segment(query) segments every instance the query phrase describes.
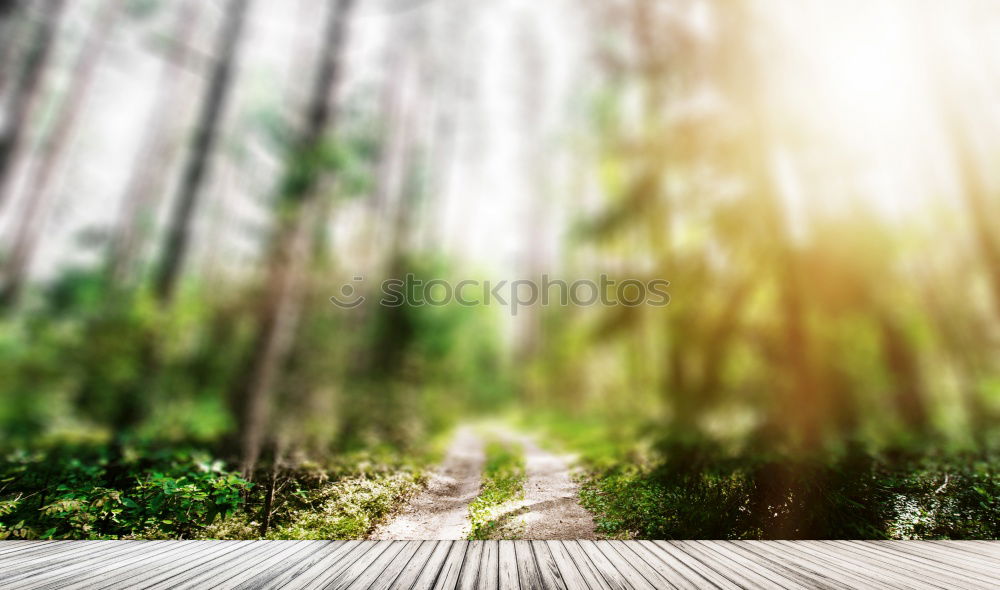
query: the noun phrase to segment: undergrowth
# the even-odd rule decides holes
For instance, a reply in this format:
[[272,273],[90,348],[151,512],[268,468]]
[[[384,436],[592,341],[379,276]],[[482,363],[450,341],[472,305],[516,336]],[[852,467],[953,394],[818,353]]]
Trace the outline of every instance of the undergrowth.
[[861,446],[850,446],[837,453],[794,456],[749,451],[727,452],[706,444],[695,445],[674,441],[660,432],[617,434],[597,420],[589,421],[549,415],[537,417],[534,426],[543,426],[550,436],[580,455],[582,471],[579,476],[581,504],[594,514],[598,534],[613,538],[663,539],[1000,539],[1000,453],[986,449],[975,452],[945,452],[929,448],[876,452]]
[[52,449],[29,454],[14,452],[0,459],[0,538],[21,539],[362,539],[426,482],[426,468],[438,455],[440,449],[408,454],[386,449],[341,454],[339,458],[321,463],[302,461],[269,473],[274,475],[273,495],[264,527],[269,472],[261,470],[254,483],[244,480],[207,452],[184,449],[134,449],[119,453],[101,445],[92,448]]
[[523,488],[526,477],[523,449],[518,445],[494,441],[489,441],[486,446],[486,461],[480,495],[469,505],[469,514],[471,525],[470,540],[482,540],[513,536],[515,531],[511,530],[511,521],[516,514],[504,511],[504,507],[513,502],[522,499],[524,492]]

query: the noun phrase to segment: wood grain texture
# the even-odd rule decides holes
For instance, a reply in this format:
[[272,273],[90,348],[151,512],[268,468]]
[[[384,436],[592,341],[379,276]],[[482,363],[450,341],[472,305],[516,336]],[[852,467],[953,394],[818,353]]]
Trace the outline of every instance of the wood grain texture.
[[1000,542],[965,541],[386,541],[0,541],[0,587],[13,590],[216,588],[251,590],[323,588],[352,590],[404,588],[462,590],[625,590],[725,588],[842,589],[864,588],[973,589],[1000,588]]
[[500,590],[519,590],[520,584],[514,545],[512,542],[499,542],[498,549],[498,557],[499,582],[498,586]]

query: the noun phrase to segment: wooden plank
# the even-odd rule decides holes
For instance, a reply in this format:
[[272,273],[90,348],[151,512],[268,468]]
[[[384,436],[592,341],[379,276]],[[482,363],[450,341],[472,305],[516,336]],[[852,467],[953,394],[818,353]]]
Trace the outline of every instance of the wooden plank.
[[428,590],[432,588],[446,560],[452,549],[452,541],[437,541],[431,554],[411,586],[407,586],[399,584],[393,584],[397,588],[410,588],[422,590]]
[[[647,582],[657,588],[676,588],[670,581],[642,559],[636,557],[635,553],[629,550],[623,541],[606,541],[599,544],[610,560],[612,553],[617,554],[617,560],[612,558],[620,572],[625,567],[631,568]],[[629,576],[630,581],[634,576]],[[632,585],[639,587],[636,583]]]
[[663,552],[651,544],[648,548],[643,541],[624,541],[621,545],[622,551],[629,551],[635,560],[642,560],[649,567],[656,571],[671,587],[683,590],[697,590],[711,583],[668,555],[664,556],[668,559],[662,559],[657,556]]
[[[21,555],[44,551],[48,549],[65,545],[67,541],[49,540],[10,540],[6,541],[0,541],[0,547],[4,548],[0,554],[0,560],[7,558],[8,556]],[[97,543],[101,541],[89,540],[87,541],[76,541],[79,543]]]
[[731,587],[841,590],[847,588],[1000,588],[1000,543],[872,541],[685,541],[681,542],[615,541],[433,541],[337,542],[315,541],[130,541],[89,541],[85,542],[35,543],[25,542],[10,546],[6,559],[0,558],[0,587],[21,590],[90,590],[224,587],[239,590],[327,587],[351,590],[400,588],[497,589],[588,590]]
[[87,576],[95,570],[99,570],[109,563],[128,562],[145,559],[147,555],[169,550],[172,542],[135,542],[122,547],[116,553],[113,546],[110,554],[107,549],[89,554],[81,550],[72,553],[53,556],[48,558],[42,563],[31,561],[24,562],[27,568],[23,568],[20,564],[9,564],[0,568],[5,575],[1,576],[0,585],[16,584],[26,586],[37,584],[44,580],[69,579],[76,580]]
[[773,551],[771,542],[761,541],[729,541],[733,548],[758,557],[767,560],[779,567],[790,569],[793,573],[788,575],[795,577],[800,575],[818,580],[817,584],[826,587],[849,589],[865,586],[876,585],[876,581],[871,578],[858,576],[849,570],[835,569],[827,565],[821,565],[810,559],[808,555],[790,551]]
[[658,555],[677,570],[682,566],[695,573],[699,578],[703,579],[708,583],[719,588],[730,589],[743,587],[673,544],[666,541],[654,541],[646,547],[654,547],[659,551]]
[[116,557],[129,554],[141,550],[142,544],[138,542],[128,542],[104,541],[96,543],[67,542],[67,551],[58,551],[48,552],[42,555],[26,555],[23,559],[13,560],[4,564],[0,571],[0,584],[4,585],[28,577],[67,566],[84,567],[89,562],[104,560],[108,556]]
[[544,541],[547,551],[558,568],[565,585],[568,589],[583,589],[600,590],[600,586],[591,586],[587,581],[586,574],[579,569],[574,560],[565,547],[562,541],[555,540],[551,541]]
[[152,549],[136,553],[128,557],[120,559],[103,559],[84,570],[71,566],[40,570],[36,576],[22,581],[18,584],[18,588],[48,587],[71,588],[83,588],[92,586],[103,580],[102,575],[116,567],[125,567],[146,562],[150,556],[180,554],[190,550],[191,541],[186,542],[164,542],[155,544],[149,543]]
[[899,557],[887,556],[885,550],[878,552],[872,552],[863,547],[848,543],[842,544],[836,541],[816,541],[815,543],[827,551],[842,556],[850,556],[859,561],[870,564],[870,567],[877,568],[885,572],[892,572],[902,583],[915,577],[937,588],[953,588],[954,580],[935,571],[924,564],[908,563]]
[[750,580],[764,588],[784,588],[788,590],[809,590],[812,586],[799,580],[787,576],[787,570],[782,572],[782,568],[775,568],[769,561],[763,560],[756,556],[749,557],[729,546],[726,541],[687,541],[687,544],[699,548],[708,560],[714,558],[729,566],[730,571],[744,576],[745,580]]
[[774,588],[783,588],[780,584],[751,571],[745,571],[745,567],[735,565],[727,560],[721,559],[711,551],[707,551],[701,546],[691,541],[670,541],[667,543],[699,562],[704,566],[713,570],[730,581],[744,588],[759,590],[770,590]]
[[309,588],[324,587],[328,584],[330,579],[346,569],[352,564],[363,558],[377,544],[373,541],[346,542],[347,551],[340,553],[334,559],[322,561],[301,576],[293,580],[289,588]]
[[457,582],[456,587],[460,590],[474,590],[477,586],[480,573],[482,552],[484,547],[483,541],[470,541]]
[[314,541],[271,541],[276,543],[280,543],[285,547],[264,560],[251,564],[242,563],[240,567],[233,568],[237,573],[226,578],[209,576],[207,580],[189,581],[179,587],[192,588],[202,588],[206,586],[221,586],[227,588],[260,588],[272,580],[281,576],[289,570],[295,569],[298,564],[311,558],[314,554],[323,549],[323,545]]
[[567,585],[556,559],[550,549],[548,544],[543,541],[529,542],[529,546],[533,552],[534,558],[541,581],[542,587],[548,590],[567,590]]
[[513,541],[499,541],[498,550],[498,584],[500,590],[519,590],[520,584],[518,575],[517,560]]
[[58,543],[58,541],[30,541],[26,539],[13,539],[0,541],[0,561],[10,555],[15,555],[27,551],[40,551],[43,546]]
[[586,554],[582,547],[575,541],[561,541],[563,548],[573,561],[574,565],[585,579],[592,590],[612,590],[611,586],[605,578],[603,574]]
[[[21,541],[22,544],[14,548],[8,550],[0,556],[0,564],[13,560],[14,561],[58,552],[71,551],[75,549],[69,544],[90,544],[92,545],[104,543],[108,541]],[[3,543],[12,543],[12,541],[6,541]]]
[[498,590],[499,586],[499,543],[495,540],[483,541],[483,549],[480,561],[480,573],[478,586],[480,590]]
[[985,558],[955,550],[948,550],[923,541],[863,541],[874,545],[874,550],[879,551],[883,547],[909,555],[916,559],[939,564],[947,568],[957,568],[960,573],[967,574],[984,583],[1000,587],[1000,561],[991,562]]
[[392,589],[414,587],[417,580],[431,560],[439,541],[417,541],[418,547],[407,563],[402,568],[396,578],[390,581],[386,587]]
[[890,572],[868,561],[858,559],[853,555],[837,551],[832,551],[828,548],[822,546],[819,541],[772,541],[771,544],[780,547],[779,551],[788,552],[798,552],[802,554],[809,555],[811,559],[828,567],[833,571],[851,571],[854,575],[870,580],[875,580],[880,587],[907,589],[908,588],[937,588],[937,586],[920,580],[914,580],[910,581],[894,572]]
[[64,561],[85,559],[89,556],[93,556],[109,552],[122,545],[132,545],[139,542],[133,541],[117,541],[104,540],[100,541],[65,541],[43,549],[22,553],[9,557],[1,562],[4,572],[27,565],[33,565],[37,567],[41,564],[49,565],[53,564],[58,565]]
[[202,576],[200,579],[187,581],[182,585],[175,586],[183,588],[203,588],[207,586],[218,586],[228,588],[237,588],[247,584],[263,584],[267,580],[279,576],[287,570],[294,567],[299,560],[306,560],[322,546],[309,541],[272,541],[282,545],[281,549],[262,560],[258,560],[250,564],[233,560],[226,560],[234,563],[234,567],[230,570],[231,574]]
[[599,571],[609,586],[614,590],[631,590],[632,586],[627,580],[624,575],[615,568],[612,562],[601,552],[593,541],[574,541],[581,549],[584,554],[589,558],[595,569]]
[[289,558],[287,564],[246,581],[236,586],[234,590],[260,590],[274,588],[285,588],[290,587],[294,580],[321,562],[332,558],[340,552],[344,551],[344,541],[310,541],[308,553]]
[[253,562],[263,556],[273,552],[277,549],[263,541],[218,541],[207,543],[194,543],[194,550],[184,557],[191,556],[190,560],[185,559],[180,561],[159,559],[151,564],[159,567],[150,568],[144,563],[141,567],[133,568],[132,575],[108,587],[113,588],[142,588],[146,590],[165,587],[177,587],[189,579],[204,573],[222,575],[228,572],[233,564]]
[[389,541],[363,541],[359,543],[366,544],[366,550],[350,560],[345,560],[341,566],[330,572],[317,583],[317,587],[330,588],[344,588],[375,562],[387,551],[397,551],[402,548]]
[[941,562],[933,562],[893,548],[891,544],[882,543],[876,546],[872,546],[870,541],[828,541],[837,547],[856,552],[864,557],[879,561],[885,564],[910,571],[917,570],[921,572],[923,576],[949,586],[957,582],[970,582],[982,584],[989,584],[989,580],[985,579],[966,570]]
[[445,560],[432,587],[436,589],[452,589],[456,587],[459,575],[461,571],[469,545],[470,541],[451,541],[452,547],[447,558]]
[[994,559],[975,552],[963,551],[961,543],[953,543],[945,545],[928,541],[889,541],[899,547],[919,551],[924,551],[937,554],[948,559],[950,563],[971,563],[994,572],[1000,565],[1000,551]]
[[956,550],[965,551],[978,554],[991,560],[1000,560],[1000,542],[996,541],[978,541],[968,540],[960,541],[934,540],[925,542],[943,546]]
[[537,589],[544,588],[535,558],[529,541],[518,540],[513,542],[515,553],[519,580],[521,588],[526,589]]
[[9,556],[21,554],[28,552],[37,552],[42,550],[45,545],[57,544],[57,541],[17,540],[0,540],[0,562]]
[[[329,587],[341,590],[365,588],[371,588],[379,578],[387,572],[391,572],[391,579],[395,577],[412,555],[412,551],[405,559],[400,559],[401,553],[410,546],[407,541],[400,541],[381,541],[380,544],[385,545],[385,549],[376,559],[359,571],[348,571],[343,580]],[[395,566],[393,564],[400,560]]]
[[[101,566],[90,571],[82,573],[71,567],[61,569],[59,572],[48,572],[43,579],[39,580],[35,583],[21,586],[23,590],[30,590],[41,587],[54,587],[75,589],[84,588],[96,588],[129,578],[133,578],[141,571],[145,576],[150,568],[150,559],[175,559],[198,555],[196,542],[190,541],[170,545],[166,551],[161,552],[157,551],[140,554],[122,562],[115,560],[107,560],[102,562]],[[113,571],[118,575],[110,575]]]
[[389,564],[387,565],[379,576],[368,585],[369,588],[381,590],[388,589],[415,557],[421,546],[422,541],[399,541],[404,544],[401,550]]
[[844,588],[845,584],[839,584],[824,575],[818,574],[810,569],[801,567],[788,558],[776,558],[770,554],[756,551],[750,546],[739,544],[734,541],[714,541],[710,543],[710,548],[726,556],[732,556],[733,559],[740,560],[748,567],[757,569],[765,577],[785,580],[784,585],[798,588],[832,590]]
[[366,548],[358,542],[337,541],[334,549],[311,564],[306,564],[286,581],[274,586],[287,590],[316,587],[315,580],[340,567],[355,555],[360,555]]
[[[205,583],[209,580],[217,580],[223,582],[248,567],[256,567],[259,563],[284,550],[284,546],[272,542],[258,541],[245,542],[229,541],[229,551],[217,554],[196,564],[178,564],[168,572],[150,581],[143,580],[143,590],[155,590],[165,588],[197,587],[198,583]],[[199,542],[200,549],[208,551],[211,547],[225,542]]]
[[[621,553],[614,548],[609,541],[597,543],[589,540],[586,544],[591,545],[601,552],[604,556],[624,578],[630,586],[636,590],[655,590],[656,586],[651,580],[646,578],[635,566],[623,557]],[[653,581],[660,577],[654,573]],[[646,570],[652,572],[653,570],[647,566]]]
[[[977,548],[977,543],[968,541],[926,541],[921,543],[924,548],[929,551],[937,551],[954,557],[952,561],[974,569],[980,572],[993,576],[1000,572],[1000,542],[993,542],[986,550],[982,551]],[[993,553],[988,552],[992,549]]]

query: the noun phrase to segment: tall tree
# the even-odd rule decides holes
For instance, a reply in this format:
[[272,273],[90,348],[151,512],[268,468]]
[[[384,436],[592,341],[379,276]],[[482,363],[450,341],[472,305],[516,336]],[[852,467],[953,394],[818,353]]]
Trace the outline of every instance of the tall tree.
[[289,354],[297,327],[304,269],[308,268],[312,250],[308,246],[312,219],[310,214],[316,206],[319,194],[317,188],[323,175],[324,138],[334,127],[335,99],[341,78],[343,53],[347,32],[347,25],[355,0],[338,0],[328,14],[321,53],[303,127],[289,155],[278,198],[279,218],[269,259],[264,293],[257,312],[257,335],[249,360],[247,381],[239,384],[233,396],[238,408],[242,471],[248,477],[253,474],[265,442],[274,389]]
[[119,0],[106,0],[99,10],[96,21],[92,26],[73,66],[71,79],[63,100],[50,129],[46,133],[26,186],[27,200],[12,245],[3,266],[3,283],[0,289],[0,305],[7,306],[15,304],[22,290],[30,264],[37,246],[49,204],[54,194],[51,184],[70,143],[70,137],[83,110],[94,78],[94,73],[104,51],[111,27],[118,12]]
[[[9,64],[14,63],[14,55],[18,39],[19,19],[22,7],[20,0],[0,0],[0,63]],[[0,97],[4,93],[11,68],[0,68]]]
[[53,43],[65,5],[65,0],[46,0],[38,3],[42,8],[42,13],[31,37],[24,60],[7,102],[0,134],[0,206],[4,203],[11,187],[15,161],[25,129],[30,123],[32,110],[51,51]]
[[142,228],[149,221],[160,203],[169,163],[176,149],[169,112],[176,112],[178,100],[184,95],[180,79],[190,51],[190,45],[202,5],[198,0],[187,0],[177,6],[176,17],[161,71],[156,100],[150,111],[144,137],[122,196],[119,220],[110,244],[107,263],[112,280],[118,283],[126,281],[132,273],[135,262],[142,252],[144,243]]
[[164,303],[169,303],[175,292],[191,238],[192,224],[209,166],[209,161],[217,139],[236,64],[239,42],[244,26],[249,0],[229,0],[226,6],[226,17],[219,36],[215,63],[203,97],[202,108],[195,129],[191,148],[185,162],[173,212],[168,226],[166,239],[154,280],[154,287],[157,298]]

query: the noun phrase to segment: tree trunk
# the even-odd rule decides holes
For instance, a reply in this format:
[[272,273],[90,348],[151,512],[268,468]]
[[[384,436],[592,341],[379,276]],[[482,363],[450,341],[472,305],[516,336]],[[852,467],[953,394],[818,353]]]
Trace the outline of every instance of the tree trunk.
[[929,421],[919,368],[919,361],[901,326],[887,312],[881,312],[877,319],[881,333],[882,347],[885,365],[889,371],[893,388],[893,402],[900,417],[911,434],[923,434],[928,431]]
[[4,203],[11,188],[14,172],[14,164],[17,154],[20,150],[22,138],[25,128],[30,122],[33,107],[54,41],[66,0],[45,0],[41,18],[32,35],[25,59],[6,106],[5,119],[0,130],[0,206]]
[[994,235],[993,224],[998,212],[990,203],[990,191],[983,178],[983,173],[976,164],[976,159],[970,147],[968,135],[964,131],[960,123],[953,117],[951,124],[954,148],[956,150],[962,192],[980,255],[984,263],[987,276],[992,292],[996,317],[1000,320],[1000,244]]
[[[22,7],[20,0],[0,0],[0,64],[13,64],[18,37],[19,21]],[[4,95],[9,77],[10,71],[9,66],[0,68],[0,98]]]
[[324,135],[334,124],[334,103],[341,76],[343,47],[345,43],[347,22],[355,0],[339,0],[328,16],[322,51],[303,129],[295,147],[289,157],[280,196],[280,205],[283,209],[277,230],[258,318],[258,334],[251,354],[247,384],[234,397],[243,402],[240,414],[241,469],[245,477],[252,476],[265,441],[274,387],[290,352],[297,326],[302,286],[302,274],[312,250],[307,246],[312,224],[309,215],[316,203],[316,187],[321,176],[319,153]]
[[85,104],[94,76],[94,72],[104,50],[109,33],[118,12],[117,6],[120,0],[105,0],[72,69],[73,76],[66,91],[65,98],[54,121],[39,150],[38,160],[35,164],[26,187],[27,197],[24,210],[10,251],[3,267],[3,285],[0,289],[0,306],[9,307],[17,303],[35,252],[49,204],[54,194],[51,184],[56,171],[70,143],[72,133]]
[[186,61],[202,5],[199,0],[188,0],[178,7],[169,51],[164,58],[155,105],[150,111],[143,140],[123,195],[117,228],[109,246],[108,261],[108,272],[112,281],[120,284],[128,281],[143,250],[143,226],[150,223],[161,200],[164,182],[176,147],[170,133],[173,121],[167,114],[176,112],[178,100],[184,95],[179,80]]
[[217,139],[237,57],[237,50],[250,0],[229,0],[226,6],[226,19],[219,38],[215,64],[203,100],[202,107],[194,133],[193,143],[184,166],[175,206],[167,231],[166,241],[154,281],[154,287],[157,299],[162,303],[169,303],[173,297],[190,242],[192,222],[208,169],[209,160]]

